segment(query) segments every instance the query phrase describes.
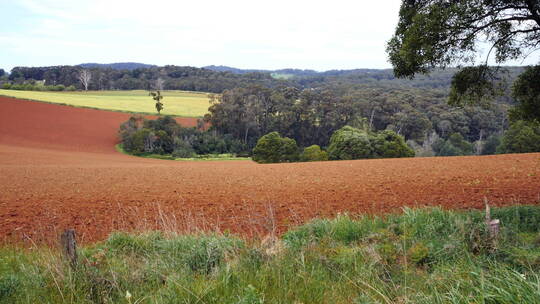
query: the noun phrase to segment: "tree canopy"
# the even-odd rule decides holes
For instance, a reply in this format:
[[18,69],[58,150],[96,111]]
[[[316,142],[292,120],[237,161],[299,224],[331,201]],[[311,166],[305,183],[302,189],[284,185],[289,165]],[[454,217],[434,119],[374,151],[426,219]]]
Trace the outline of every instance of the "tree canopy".
[[536,0],[464,0],[458,1],[436,0],[403,0],[399,15],[400,19],[394,35],[387,45],[387,51],[396,76],[413,78],[417,73],[427,73],[434,69],[463,64],[474,65],[484,41],[488,43],[489,48],[486,54],[485,62],[477,66],[461,70],[454,77],[452,83],[452,92],[449,99],[450,103],[458,105],[474,102],[478,103],[483,98],[497,94],[497,81],[502,77],[487,66],[489,58],[494,54],[494,61],[499,64],[514,59],[525,58],[540,47],[540,3]]

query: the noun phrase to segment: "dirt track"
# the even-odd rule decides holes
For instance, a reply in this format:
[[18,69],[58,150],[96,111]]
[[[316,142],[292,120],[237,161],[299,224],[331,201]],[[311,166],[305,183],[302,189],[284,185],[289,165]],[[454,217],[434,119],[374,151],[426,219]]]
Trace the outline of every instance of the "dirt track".
[[482,208],[484,195],[495,205],[540,202],[540,154],[505,155],[495,156],[370,160],[260,165],[248,161],[198,162],[179,162],[138,158],[117,153],[114,148],[118,126],[128,118],[127,114],[0,98],[0,239],[14,241],[30,238],[37,242],[55,239],[58,232],[67,227],[74,227],[85,242],[103,239],[111,230],[155,228],[186,229],[197,227],[228,229],[248,235],[268,232],[274,226],[280,231],[313,217],[334,215],[339,212],[362,213],[382,213],[399,211],[402,206],[439,205],[456,208]]

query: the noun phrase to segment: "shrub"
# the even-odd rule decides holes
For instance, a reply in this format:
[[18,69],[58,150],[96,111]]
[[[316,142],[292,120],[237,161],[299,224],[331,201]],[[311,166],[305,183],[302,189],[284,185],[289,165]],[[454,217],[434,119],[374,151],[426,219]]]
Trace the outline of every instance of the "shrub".
[[314,145],[304,148],[303,152],[300,158],[301,161],[306,161],[304,162],[313,161],[324,161],[328,160],[328,153],[322,150],[321,149],[318,145]]
[[462,151],[453,145],[448,141],[446,141],[442,146],[437,156],[458,156],[463,155]]
[[453,133],[449,138],[448,140],[450,143],[461,151],[462,155],[469,155],[473,153],[473,148],[472,144],[465,140],[463,136],[459,133]]
[[490,135],[486,140],[482,148],[481,154],[484,155],[490,155],[495,154],[498,146],[500,145],[501,141],[501,137],[496,135]]
[[448,140],[445,141],[441,139],[435,141],[432,146],[433,150],[435,151],[437,156],[454,156],[471,155],[473,152],[473,145],[464,139],[462,135],[458,133],[454,133],[449,136]]
[[409,147],[405,142],[404,138],[393,131],[389,130],[384,130],[376,135],[373,140],[373,144],[375,151],[376,156],[382,158],[389,158],[412,157],[416,156],[414,150]]
[[299,157],[298,152],[298,148],[295,140],[286,137],[282,137],[276,132],[272,132],[261,137],[253,150],[253,160],[259,163],[269,163],[290,162],[297,161]]
[[246,150],[246,146],[236,139],[228,135],[223,136],[213,131],[203,131],[192,127],[186,128],[179,125],[173,117],[168,116],[160,117],[155,120],[147,120],[140,116],[132,116],[129,120],[125,122],[120,126],[119,135],[125,151],[131,153],[140,154],[138,153],[172,154],[173,157],[190,158],[197,154],[215,154],[238,153]]
[[5,83],[2,85],[2,89],[11,89],[12,87],[13,86],[9,83]]
[[177,140],[176,142],[175,140],[175,148],[173,152],[172,151],[172,156],[178,158],[190,158],[194,156],[196,154],[193,148],[190,144],[186,142],[181,140]]
[[328,150],[329,158],[333,160],[347,160],[367,158],[372,158],[374,155],[374,151],[368,133],[363,131],[349,126],[345,126],[337,131],[331,136],[330,143]]
[[422,264],[426,262],[428,258],[429,254],[429,249],[421,242],[419,242],[415,244],[410,248],[409,249],[407,253],[411,261],[417,264]]
[[503,136],[501,144],[497,149],[497,153],[521,153],[540,152],[540,124],[537,122],[532,122],[520,120],[513,123]]

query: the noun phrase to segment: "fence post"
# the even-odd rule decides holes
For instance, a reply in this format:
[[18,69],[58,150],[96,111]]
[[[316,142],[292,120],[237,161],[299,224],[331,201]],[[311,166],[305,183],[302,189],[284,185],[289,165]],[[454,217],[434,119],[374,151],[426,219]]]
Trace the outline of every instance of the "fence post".
[[61,235],[60,241],[61,243],[63,253],[65,257],[69,260],[71,267],[75,268],[77,264],[76,237],[75,230],[73,229],[66,229]]
[[485,222],[489,235],[493,245],[496,246],[498,236],[500,228],[500,220],[498,219],[491,219],[491,215],[490,208],[487,198],[484,198],[485,205],[486,209]]

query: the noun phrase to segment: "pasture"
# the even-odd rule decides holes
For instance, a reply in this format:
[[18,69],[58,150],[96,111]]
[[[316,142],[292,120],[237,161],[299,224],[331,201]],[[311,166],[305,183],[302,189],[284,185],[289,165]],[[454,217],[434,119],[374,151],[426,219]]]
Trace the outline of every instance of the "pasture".
[[[151,97],[148,95],[148,91],[141,90],[123,91],[88,91],[64,92],[32,91],[0,90],[0,95],[24,99],[74,106],[126,112],[150,114],[156,114],[155,104]],[[208,93],[181,91],[162,91],[164,108],[160,114],[184,117],[201,117],[206,114],[209,106]]]

